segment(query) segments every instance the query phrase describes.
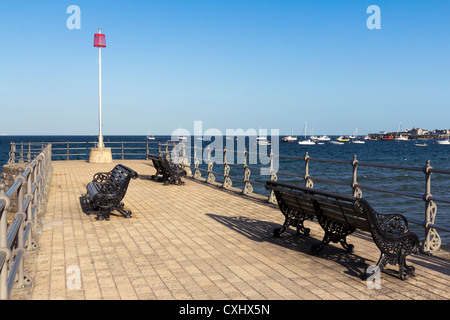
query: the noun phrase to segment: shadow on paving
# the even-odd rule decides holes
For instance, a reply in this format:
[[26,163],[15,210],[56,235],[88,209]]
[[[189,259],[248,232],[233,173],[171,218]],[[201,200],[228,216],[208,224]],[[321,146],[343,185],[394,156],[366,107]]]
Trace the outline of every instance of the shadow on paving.
[[[295,231],[291,229],[287,229],[280,237],[273,237],[273,229],[280,227],[280,224],[248,218],[242,216],[232,217],[208,213],[205,215],[253,241],[260,242],[267,242],[287,249],[305,254],[311,255],[311,246],[320,243],[322,239],[316,239],[310,236],[296,235]],[[347,269],[344,273],[354,277],[358,277],[362,280],[366,279],[365,271],[368,266],[366,259],[352,253],[348,253],[343,249],[331,243],[317,256],[313,256],[319,259],[326,259],[340,264]],[[391,275],[396,276],[395,272]]]

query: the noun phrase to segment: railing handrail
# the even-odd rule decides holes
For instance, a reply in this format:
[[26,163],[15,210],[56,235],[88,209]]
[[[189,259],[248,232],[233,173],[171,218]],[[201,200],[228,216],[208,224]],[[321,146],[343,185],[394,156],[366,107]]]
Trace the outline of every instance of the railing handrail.
[[[5,300],[9,298],[12,289],[15,284],[20,288],[31,282],[31,279],[26,276],[24,272],[24,265],[25,253],[29,250],[33,250],[34,244],[32,237],[33,228],[37,225],[37,219],[38,211],[43,209],[44,196],[48,191],[48,183],[51,176],[51,144],[47,144],[34,159],[23,168],[18,166],[14,182],[6,192],[6,184],[0,182],[0,300]],[[9,209],[11,205],[13,193],[17,195],[17,205],[13,219],[8,225],[7,218]],[[7,267],[12,264],[11,268]],[[14,167],[14,163],[10,166]]]

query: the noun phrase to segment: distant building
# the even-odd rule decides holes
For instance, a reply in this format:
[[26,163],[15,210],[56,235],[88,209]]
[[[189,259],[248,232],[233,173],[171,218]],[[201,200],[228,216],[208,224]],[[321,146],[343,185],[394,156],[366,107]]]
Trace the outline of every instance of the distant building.
[[435,129],[434,132],[435,134],[439,134],[444,135],[450,134],[450,130],[446,129]]
[[412,135],[423,135],[431,133],[429,132],[431,131],[419,128],[415,128],[411,129],[409,133]]

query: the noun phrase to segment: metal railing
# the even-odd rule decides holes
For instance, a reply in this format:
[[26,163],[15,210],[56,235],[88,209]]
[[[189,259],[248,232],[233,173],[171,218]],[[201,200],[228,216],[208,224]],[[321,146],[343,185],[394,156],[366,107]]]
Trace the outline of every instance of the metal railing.
[[[13,183],[6,192],[6,183],[0,183],[0,300],[4,300],[9,298],[12,288],[15,286],[20,288],[31,284],[31,279],[25,274],[24,267],[24,256],[26,252],[36,248],[36,244],[33,240],[32,236],[33,228],[36,227],[38,212],[42,211],[44,207],[44,199],[49,190],[49,181],[51,178],[51,145],[49,144],[43,148],[33,161],[28,162],[25,168],[19,166]],[[12,204],[13,195],[17,195],[17,207],[10,223],[8,223],[8,210]]]
[[[221,177],[221,186],[225,189],[230,189],[235,181],[241,181],[240,193],[248,195],[254,192],[253,184],[262,187],[267,180],[277,181],[281,176],[297,178],[309,188],[314,188],[314,182],[318,181],[329,184],[349,187],[353,196],[361,198],[364,190],[369,190],[387,194],[419,199],[423,201],[424,209],[424,220],[407,218],[410,223],[423,227],[425,234],[422,244],[422,251],[431,254],[439,251],[442,244],[441,238],[437,230],[450,233],[450,227],[436,223],[437,203],[450,204],[450,198],[433,196],[431,192],[431,177],[433,173],[438,174],[450,175],[450,170],[445,170],[433,168],[428,160],[423,168],[398,166],[364,162],[359,162],[356,155],[349,161],[327,159],[311,158],[306,151],[305,157],[275,155],[271,149],[268,156],[271,160],[267,165],[268,172],[263,179],[251,179],[252,176],[261,176],[251,174],[256,170],[261,171],[261,166],[248,166],[248,157],[253,154],[244,149],[244,152],[221,150],[213,150],[217,152],[222,152],[223,156],[222,161],[218,164],[211,161],[211,149],[193,147],[191,156],[193,160],[192,168],[186,150],[190,148],[182,145],[175,153],[171,150],[178,144],[174,143],[160,144],[159,154],[163,155],[175,162],[183,164],[189,169],[193,171],[192,178],[197,179],[202,179],[202,173],[206,174],[205,182],[218,184],[215,177]],[[403,170],[423,173],[424,182],[424,193],[407,192],[358,183],[358,167],[381,168],[395,170]],[[344,165],[351,168],[348,181],[341,181],[310,175],[310,162]],[[303,162],[303,174],[274,170],[274,162],[275,158],[297,160]],[[242,155],[243,159],[242,164],[230,163],[227,159],[230,153]],[[206,151],[205,168],[200,168],[200,162],[197,156],[198,151]],[[271,190],[266,200],[271,203],[277,203],[274,194]],[[237,174],[231,175],[231,168],[238,170]]]
[[[314,182],[331,184],[331,185],[348,187],[353,196],[362,198],[364,190],[422,200],[424,209],[423,220],[407,217],[409,222],[422,227],[425,233],[422,250],[429,253],[437,252],[440,248],[442,243],[438,231],[450,232],[450,228],[441,224],[436,224],[437,203],[450,204],[450,198],[434,196],[431,192],[431,178],[432,174],[450,175],[450,170],[444,170],[431,167],[429,160],[424,167],[413,167],[397,166],[373,163],[359,162],[356,156],[348,161],[312,158],[307,154],[303,157],[278,155],[269,150],[270,154],[264,154],[268,159],[265,176],[260,175],[261,165],[249,163],[250,156],[260,156],[260,153],[249,152],[245,149],[241,151],[221,150],[198,147],[188,147],[178,141],[154,142],[144,142],[120,141],[109,143],[119,145],[116,149],[115,158],[124,159],[126,155],[134,159],[140,158],[146,159],[147,154],[165,155],[168,159],[183,164],[192,173],[192,178],[201,180],[203,174],[205,183],[221,185],[225,189],[236,189],[246,196],[255,193],[263,195],[269,192],[264,189],[265,181],[270,180],[275,181],[281,178],[296,179],[295,183],[304,183],[306,187],[314,188]],[[423,188],[424,192],[408,192],[378,186],[359,182],[358,169],[362,167],[416,172],[423,174],[424,184],[418,183]],[[310,163],[323,163],[350,167],[348,180],[341,181],[327,177],[322,177],[311,174]],[[65,143],[64,147],[53,147],[54,152],[53,158],[66,160],[89,157],[89,153],[74,153],[70,150],[89,150],[89,145],[95,145],[95,142],[59,142],[58,144]],[[14,154],[18,155],[19,162],[32,157],[34,143],[21,143],[17,149],[15,145],[11,146],[10,161],[14,159]],[[302,172],[293,171],[287,172],[282,161],[298,161],[297,167],[303,167]],[[212,152],[222,153],[221,161],[212,161]],[[267,196],[267,201],[271,203],[277,203],[272,190]],[[274,170],[275,160],[280,166],[280,170]],[[240,161],[234,161],[234,157],[241,157]],[[77,144],[85,144],[84,146],[72,147]],[[204,157],[198,156],[199,151],[203,153]],[[219,158],[215,155],[215,159]]]
[[[111,148],[113,159],[140,158],[145,159],[147,154],[159,149],[158,142],[152,141],[104,141],[105,147]],[[45,142],[52,145],[52,160],[80,160],[89,159],[90,152],[91,148],[96,146],[98,142],[92,141],[56,141],[52,142]],[[38,154],[42,148],[44,142],[21,142],[17,143],[11,142],[11,152],[10,150],[9,162],[13,163],[30,161],[30,159]]]

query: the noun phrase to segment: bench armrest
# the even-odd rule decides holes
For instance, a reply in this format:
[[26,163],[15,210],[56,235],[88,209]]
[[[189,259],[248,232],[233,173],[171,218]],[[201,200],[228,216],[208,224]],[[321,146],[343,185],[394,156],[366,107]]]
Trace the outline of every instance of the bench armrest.
[[399,214],[383,214],[377,213],[377,220],[380,227],[386,233],[394,236],[397,235],[397,236],[409,232],[408,223],[407,219],[403,215]]
[[109,179],[111,172],[99,172],[101,173],[96,173],[93,178],[92,182],[102,183],[103,182]]

